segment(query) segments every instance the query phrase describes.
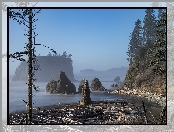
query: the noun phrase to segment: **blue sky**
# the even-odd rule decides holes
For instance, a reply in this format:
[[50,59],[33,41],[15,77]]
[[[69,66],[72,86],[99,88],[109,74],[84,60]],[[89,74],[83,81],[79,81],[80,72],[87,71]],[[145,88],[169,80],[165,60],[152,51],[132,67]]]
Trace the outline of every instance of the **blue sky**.
[[[127,55],[126,53],[128,48],[129,40],[129,36],[133,29],[138,18],[143,21],[145,13],[145,9],[96,9],[92,9],[88,10],[82,9],[42,9],[40,13],[35,17],[39,20],[34,24],[36,24],[36,28],[35,32],[39,35],[36,38],[36,43],[40,43],[56,50],[58,54],[62,54],[65,50],[68,54],[72,54],[73,65],[74,73],[79,73],[80,70],[87,69],[92,69],[102,71],[123,66],[128,66]],[[25,44],[28,40],[28,38],[22,34],[26,33],[23,28],[28,29],[24,26],[19,24],[11,19],[10,20],[10,53],[13,53],[17,51],[23,51]],[[47,55],[50,51],[49,49],[42,46],[37,46],[36,49],[37,50],[36,55]],[[16,68],[20,62],[15,60],[15,62],[10,61],[10,74],[14,74]]]

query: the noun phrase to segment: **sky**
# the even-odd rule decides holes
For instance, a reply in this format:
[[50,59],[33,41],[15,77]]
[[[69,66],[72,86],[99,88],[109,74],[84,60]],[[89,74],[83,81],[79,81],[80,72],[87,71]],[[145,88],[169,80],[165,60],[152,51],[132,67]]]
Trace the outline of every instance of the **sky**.
[[[72,54],[73,67],[74,75],[85,69],[93,69],[99,71],[104,71],[112,68],[116,68],[124,66],[128,68],[127,54],[128,46],[130,37],[129,37],[135,26],[135,22],[139,19],[143,22],[144,17],[145,13],[145,9],[87,9],[42,9],[41,13],[37,14],[35,18],[39,20],[33,24],[37,26],[36,27],[35,31],[38,35],[36,38],[36,42],[47,46],[56,50],[58,54],[62,54],[65,50],[68,54]],[[17,51],[24,51],[24,47],[28,40],[28,38],[23,34],[27,33],[24,29],[28,30],[24,25],[20,25],[14,20],[10,19],[9,24],[9,52],[13,53]],[[36,46],[36,55],[41,55],[46,56],[50,51],[49,49],[42,46]],[[10,65],[9,69],[10,75],[14,74],[15,70],[20,63],[20,61],[15,60],[15,62],[10,61]]]

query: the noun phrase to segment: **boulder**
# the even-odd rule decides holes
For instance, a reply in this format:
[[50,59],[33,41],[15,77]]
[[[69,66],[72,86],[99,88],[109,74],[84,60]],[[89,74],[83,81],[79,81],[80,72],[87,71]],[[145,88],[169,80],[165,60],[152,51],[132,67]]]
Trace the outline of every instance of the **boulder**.
[[71,82],[67,77],[65,74],[66,73],[61,71],[60,74],[60,79],[57,81],[53,80],[49,83],[47,84],[46,88],[46,92],[49,93],[53,93],[68,94],[72,94],[76,93],[76,88],[74,84],[72,83]]
[[91,86],[91,90],[94,91],[106,91],[108,90],[104,88],[98,78],[95,77],[92,81]]

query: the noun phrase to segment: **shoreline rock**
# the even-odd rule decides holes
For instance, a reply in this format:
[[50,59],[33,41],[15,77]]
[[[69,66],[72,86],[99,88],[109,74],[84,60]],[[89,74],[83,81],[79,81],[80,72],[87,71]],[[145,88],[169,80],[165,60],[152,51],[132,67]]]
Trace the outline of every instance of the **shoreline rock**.
[[112,94],[120,94],[125,95],[136,96],[136,97],[144,99],[148,102],[150,102],[155,103],[155,104],[160,106],[161,107],[165,107],[166,103],[166,97],[161,96],[163,95],[158,95],[153,93],[142,91],[134,89],[131,90],[126,88],[126,87],[123,89],[118,89],[111,92],[109,93]]

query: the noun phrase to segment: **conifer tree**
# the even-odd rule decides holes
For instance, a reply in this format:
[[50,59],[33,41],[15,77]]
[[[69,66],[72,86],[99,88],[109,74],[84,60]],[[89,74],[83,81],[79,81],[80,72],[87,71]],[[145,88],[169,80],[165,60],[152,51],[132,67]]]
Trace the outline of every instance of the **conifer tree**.
[[155,69],[154,68],[156,74],[165,75],[166,75],[166,63],[167,59],[166,44],[166,40],[167,36],[166,35],[167,21],[166,17],[167,13],[166,15],[166,10],[164,9],[159,9],[158,14],[159,21],[158,19],[156,27],[157,27],[156,33],[157,39],[154,46],[155,51],[153,55],[153,58],[151,62],[151,66],[154,65],[156,66]]
[[155,42],[156,38],[156,18],[154,14],[154,10],[152,9],[148,9],[144,12],[146,12],[146,15],[145,15],[143,23],[144,23],[143,30],[144,44],[148,46],[148,48],[153,48],[153,43]]
[[143,38],[144,42],[143,42],[145,47],[145,51],[146,55],[145,53],[144,65],[148,67],[143,68],[145,69],[148,68],[149,63],[152,58],[151,59],[151,55],[154,51],[154,45],[156,38],[156,18],[154,14],[155,11],[152,9],[148,9],[144,12],[146,12],[143,23],[144,23],[143,28]]
[[135,27],[133,31],[134,32],[132,32],[130,37],[131,37],[129,45],[129,48],[127,54],[129,58],[127,59],[130,61],[134,60],[132,59],[134,58],[138,55],[140,54],[140,49],[142,46],[143,39],[142,37],[143,33],[142,35],[142,30],[141,21],[138,19],[135,23]]

